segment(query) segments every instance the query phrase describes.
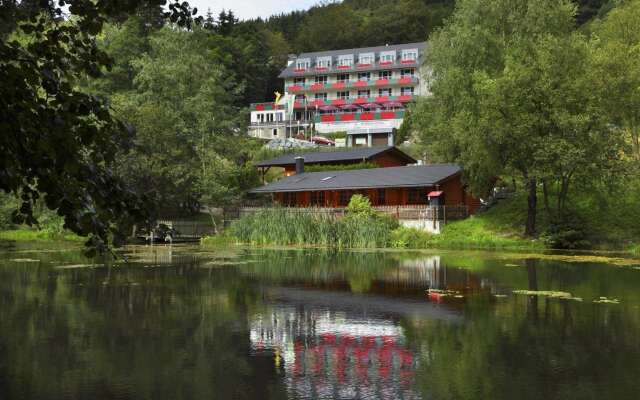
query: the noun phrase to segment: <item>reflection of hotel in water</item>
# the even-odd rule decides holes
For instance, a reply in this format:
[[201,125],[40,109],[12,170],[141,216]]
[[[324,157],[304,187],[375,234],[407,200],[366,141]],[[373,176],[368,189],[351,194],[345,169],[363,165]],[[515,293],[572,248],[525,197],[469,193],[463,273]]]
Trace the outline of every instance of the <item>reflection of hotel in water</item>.
[[[428,302],[424,290],[431,288],[467,290],[483,290],[490,289],[474,275],[463,269],[441,267],[439,256],[435,256],[417,260],[403,261],[377,278],[366,295],[346,293],[332,289],[316,290],[281,287],[268,289],[275,297],[271,312],[256,316],[250,321],[252,346],[255,352],[274,352],[277,365],[284,370],[290,394],[297,398],[333,398],[410,399],[419,397],[413,388],[414,377],[417,361],[411,349],[407,347],[403,330],[398,322],[402,316],[419,315],[424,318],[452,320],[458,317],[457,312]],[[416,299],[401,300],[383,295],[400,287],[415,287]]]
[[368,318],[364,315],[353,316],[346,313],[323,310],[305,310],[292,306],[274,306],[271,314],[258,316],[251,321],[251,340],[254,351],[274,351],[277,365],[284,369],[288,389],[294,398],[333,398],[408,399],[419,398],[412,389],[416,362],[414,355],[406,346],[402,329],[391,321],[375,318]]

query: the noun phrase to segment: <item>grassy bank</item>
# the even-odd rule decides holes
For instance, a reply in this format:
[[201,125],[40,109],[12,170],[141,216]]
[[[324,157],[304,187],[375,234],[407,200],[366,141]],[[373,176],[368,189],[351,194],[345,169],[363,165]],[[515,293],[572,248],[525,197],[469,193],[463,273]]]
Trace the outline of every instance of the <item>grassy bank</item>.
[[41,230],[23,229],[17,229],[15,230],[8,230],[0,231],[0,240],[23,241],[67,241],[82,242],[86,240],[86,238],[69,233],[55,233]]

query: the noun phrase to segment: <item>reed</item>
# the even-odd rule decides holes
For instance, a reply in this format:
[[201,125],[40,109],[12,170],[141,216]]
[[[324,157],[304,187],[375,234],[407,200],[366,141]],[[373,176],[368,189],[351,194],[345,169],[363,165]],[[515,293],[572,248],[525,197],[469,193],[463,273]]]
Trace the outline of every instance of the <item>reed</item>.
[[317,246],[339,248],[375,248],[386,247],[390,244],[391,232],[396,225],[392,219],[377,215],[364,215],[356,213],[350,213],[341,218],[322,213],[293,211],[282,208],[266,209],[244,217],[232,224],[231,233],[239,242],[261,245],[284,245]]

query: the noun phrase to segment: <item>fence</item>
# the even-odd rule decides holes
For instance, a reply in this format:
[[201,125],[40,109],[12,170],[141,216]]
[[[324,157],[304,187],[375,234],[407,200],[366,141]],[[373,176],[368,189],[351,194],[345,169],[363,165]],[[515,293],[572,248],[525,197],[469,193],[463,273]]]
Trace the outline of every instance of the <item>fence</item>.
[[212,223],[206,223],[202,221],[186,220],[158,220],[157,223],[158,226],[163,224],[174,230],[176,234],[174,239],[196,239],[203,236],[215,234],[216,229]]
[[[400,220],[434,220],[446,222],[450,220],[463,219],[468,217],[468,206],[440,206],[418,205],[410,205],[408,206],[375,206],[374,209],[379,212],[390,215]],[[287,212],[304,214],[329,215],[336,217],[343,217],[347,212],[345,208],[307,207],[286,207]],[[233,220],[268,209],[273,207],[241,207],[237,209],[225,210],[225,226]]]

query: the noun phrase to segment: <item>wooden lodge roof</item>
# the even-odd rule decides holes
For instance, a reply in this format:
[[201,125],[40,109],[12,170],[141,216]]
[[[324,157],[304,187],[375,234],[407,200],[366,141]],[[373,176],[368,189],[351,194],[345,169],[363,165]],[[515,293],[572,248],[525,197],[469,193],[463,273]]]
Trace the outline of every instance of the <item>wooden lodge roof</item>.
[[268,167],[275,166],[279,167],[294,166],[296,157],[303,157],[306,164],[328,164],[346,162],[363,162],[371,160],[374,157],[386,153],[392,153],[409,164],[417,163],[415,159],[393,146],[385,146],[383,147],[365,147],[355,148],[344,151],[323,151],[303,153],[297,153],[285,154],[275,158],[258,162],[254,165],[258,167]]
[[433,186],[441,183],[453,176],[459,174],[461,170],[459,166],[454,164],[435,164],[431,165],[409,166],[363,169],[358,170],[332,171],[305,173],[290,176],[250,191],[250,193],[268,193],[314,191],[327,190],[348,190],[386,188],[417,187]]

